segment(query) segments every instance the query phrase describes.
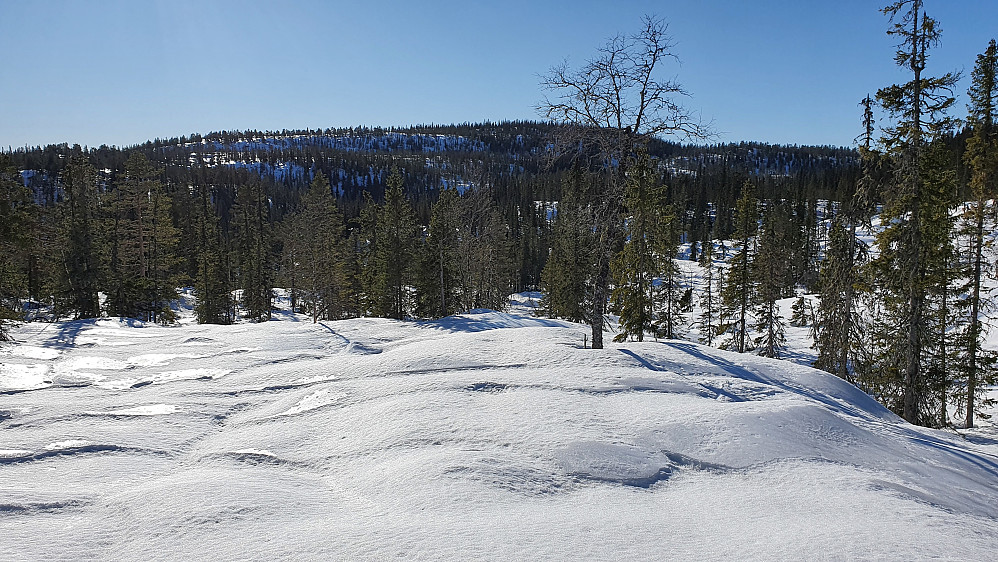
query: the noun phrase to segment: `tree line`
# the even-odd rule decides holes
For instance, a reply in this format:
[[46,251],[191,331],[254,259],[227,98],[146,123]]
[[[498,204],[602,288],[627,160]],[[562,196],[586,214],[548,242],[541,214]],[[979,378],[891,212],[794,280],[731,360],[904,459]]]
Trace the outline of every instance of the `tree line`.
[[[651,74],[657,63],[673,54],[663,21],[647,17],[639,34],[614,37],[579,69],[555,66],[541,83],[553,94],[539,106],[546,116],[576,127],[563,145],[578,169],[566,178],[552,235],[551,252],[542,275],[547,313],[592,324],[594,346],[601,347],[607,303],[619,317],[617,340],[683,337],[685,329],[695,326],[702,342],[741,352],[753,351],[778,358],[785,347],[785,323],[809,326],[818,352],[816,366],[851,381],[912,423],[936,426],[950,425],[955,408],[964,427],[972,427],[986,406],[985,387],[996,382],[996,353],[983,347],[992,302],[986,285],[997,212],[998,132],[994,130],[997,57],[994,40],[977,59],[972,75],[967,119],[961,124],[951,116],[957,74],[926,75],[928,51],[939,42],[939,24],[924,13],[922,0],[899,0],[882,9],[890,21],[889,34],[899,40],[895,60],[912,74],[910,82],[883,87],[860,103],[863,109],[857,174],[840,176],[840,188],[826,201],[818,201],[815,189],[787,190],[794,182],[780,181],[775,191],[758,175],[745,178],[734,201],[713,194],[710,204],[684,205],[671,189],[678,183],[665,172],[670,162],[649,155],[648,148],[662,132],[699,136],[705,131],[677,100],[687,93],[674,81],[656,82]],[[676,268],[680,240],[688,242],[688,258],[699,260],[702,281],[697,288]],[[785,319],[777,301],[797,296],[790,319]],[[878,108],[889,117],[878,138],[874,118]],[[873,248],[857,236],[858,229],[875,233]],[[699,318],[691,319],[694,288],[698,291]],[[800,293],[818,292],[817,305]]]
[[[710,131],[675,100],[686,94],[680,83],[654,78],[673,48],[663,21],[646,17],[638,34],[615,37],[581,68],[555,67],[542,83],[552,94],[539,108],[551,122],[347,130],[219,133],[152,142],[128,149],[54,146],[0,154],[0,327],[24,314],[23,299],[53,308],[57,317],[88,318],[108,314],[170,323],[179,286],[193,286],[199,323],[231,323],[240,315],[260,322],[272,315],[274,286],[288,289],[292,308],[315,321],[362,316],[433,318],[480,308],[503,309],[510,291],[540,289],[543,313],[591,325],[593,347],[601,347],[608,313],[619,316],[617,340],[688,337],[694,330],[705,344],[778,358],[785,351],[786,323],[809,327],[818,352],[817,366],[851,381],[915,424],[944,425],[958,406],[968,428],[985,405],[984,388],[995,381],[995,355],[982,347],[992,306],[986,283],[996,213],[995,42],[975,62],[968,117],[961,125],[948,116],[956,76],[923,77],[928,48],[938,41],[938,28],[916,0],[903,0],[885,8],[899,43],[897,61],[912,72],[912,81],[883,88],[864,99],[858,151],[828,147],[679,144],[662,140],[666,134],[705,139]],[[694,284],[678,258],[698,263],[700,282]],[[791,318],[784,318],[778,301],[795,297]],[[887,112],[890,125],[877,131],[875,111]],[[857,235],[860,231],[877,232],[872,248]]]

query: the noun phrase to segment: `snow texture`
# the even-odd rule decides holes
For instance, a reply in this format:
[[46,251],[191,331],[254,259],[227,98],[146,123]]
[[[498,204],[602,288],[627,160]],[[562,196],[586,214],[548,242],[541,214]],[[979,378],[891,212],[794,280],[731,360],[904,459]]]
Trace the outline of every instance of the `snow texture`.
[[156,326],[109,319],[22,326],[13,331],[20,343],[0,349],[0,560],[344,560],[429,559],[469,560],[854,559],[991,559],[998,548],[998,440],[991,434],[932,430],[909,425],[849,384],[803,365],[729,353],[682,341],[611,344],[604,350],[583,349],[584,326],[528,316],[538,294],[517,296],[513,315],[485,310],[428,323],[365,319],[318,323],[284,321],[226,326]]

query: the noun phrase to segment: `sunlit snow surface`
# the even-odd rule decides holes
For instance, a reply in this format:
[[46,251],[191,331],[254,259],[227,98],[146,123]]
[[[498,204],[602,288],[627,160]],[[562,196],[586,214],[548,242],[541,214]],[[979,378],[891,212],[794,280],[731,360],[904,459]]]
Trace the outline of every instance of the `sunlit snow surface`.
[[911,427],[845,382],[803,366],[731,354],[680,341],[610,344],[603,350],[582,349],[584,326],[485,311],[431,323],[365,319],[322,323],[275,321],[257,325],[160,327],[116,320],[30,324],[13,332],[21,344],[0,350],[0,560],[148,560],[621,559],[991,559],[998,550],[998,438],[977,432],[970,441],[955,433]]

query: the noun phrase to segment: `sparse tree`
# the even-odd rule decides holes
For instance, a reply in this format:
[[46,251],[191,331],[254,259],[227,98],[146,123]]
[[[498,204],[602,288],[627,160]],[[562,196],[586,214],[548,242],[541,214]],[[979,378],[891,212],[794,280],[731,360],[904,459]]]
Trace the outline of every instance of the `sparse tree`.
[[784,297],[784,292],[790,272],[790,253],[782,226],[788,223],[787,213],[780,205],[767,209],[758,245],[758,251],[752,263],[753,289],[752,299],[756,323],[754,327],[759,336],[755,340],[755,345],[759,355],[778,359],[785,344],[785,330],[778,300]]
[[735,219],[735,253],[728,263],[728,270],[725,283],[721,294],[726,322],[718,331],[730,333],[730,338],[721,346],[743,353],[749,349],[748,325],[753,285],[753,272],[754,250],[752,246],[758,230],[758,203],[755,192],[755,188],[751,181],[746,181],[743,186],[741,196],[736,204]]
[[552,93],[539,104],[538,111],[548,119],[570,125],[557,141],[559,155],[594,156],[605,177],[601,191],[588,201],[590,222],[586,225],[594,234],[590,262],[591,310],[587,315],[591,325],[593,349],[603,348],[604,317],[609,294],[610,264],[622,232],[620,217],[623,181],[623,163],[634,154],[634,148],[653,138],[669,135],[678,135],[688,138],[706,137],[706,126],[676,99],[689,95],[679,82],[659,79],[664,61],[677,58],[673,51],[675,44],[667,32],[667,24],[658,18],[645,16],[639,33],[630,36],[616,35],[598,50],[597,55],[575,70],[565,62],[552,68],[542,79],[541,86]]
[[913,73],[909,82],[880,89],[877,94],[878,101],[895,119],[895,124],[885,129],[884,146],[894,162],[895,176],[886,198],[882,218],[887,227],[876,237],[880,252],[878,260],[883,275],[896,277],[883,287],[892,293],[886,296],[888,312],[896,319],[898,334],[905,339],[896,348],[903,355],[904,365],[901,374],[901,414],[911,424],[926,421],[924,406],[929,387],[923,368],[923,353],[926,331],[926,294],[929,288],[926,273],[928,253],[934,240],[926,237],[928,213],[940,204],[924,186],[925,149],[933,138],[949,128],[951,122],[944,114],[953,103],[952,88],[959,76],[951,73],[938,77],[924,77],[929,48],[938,44],[941,35],[938,23],[922,11],[922,0],[896,0],[883,9],[892,25],[887,34],[900,38],[895,58],[898,65]]
[[969,276],[962,305],[967,311],[966,330],[962,337],[959,368],[966,380],[964,427],[971,428],[975,426],[975,416],[982,405],[984,382],[993,381],[995,377],[995,354],[983,350],[983,341],[988,327],[982,322],[981,316],[995,309],[983,286],[987,265],[982,250],[991,244],[985,233],[994,229],[995,199],[998,195],[998,129],[994,126],[998,115],[998,46],[993,38],[984,53],[978,56],[972,74],[972,84],[968,93],[970,99],[968,121],[973,132],[967,143],[964,159],[971,170],[970,183],[972,198],[964,215],[962,231],[969,241]]

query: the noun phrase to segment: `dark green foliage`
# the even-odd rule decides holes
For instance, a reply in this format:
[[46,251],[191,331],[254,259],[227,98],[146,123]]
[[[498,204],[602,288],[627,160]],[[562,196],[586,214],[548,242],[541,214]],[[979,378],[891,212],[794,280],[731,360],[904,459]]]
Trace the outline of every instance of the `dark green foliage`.
[[346,316],[347,280],[347,247],[343,232],[344,228],[343,219],[331,194],[328,179],[319,171],[315,176],[309,190],[303,199],[301,209],[298,214],[289,219],[292,223],[290,238],[284,249],[292,252],[289,266],[299,280],[306,311],[311,315],[313,321],[338,319]]
[[196,263],[195,294],[197,301],[195,307],[198,323],[203,324],[229,324],[234,320],[233,307],[226,256],[227,252],[213,201],[212,191],[206,184],[197,186],[195,208]]
[[373,251],[367,265],[370,269],[370,293],[372,312],[378,316],[399,319],[407,318],[413,311],[411,290],[418,231],[413,208],[402,192],[403,178],[396,167],[389,178],[384,205],[378,208]]
[[460,222],[457,255],[460,278],[460,310],[484,309],[505,310],[512,285],[511,281],[514,275],[512,258],[513,248],[508,227],[489,193],[480,188],[467,193],[461,198],[459,208]]
[[126,162],[124,175],[114,188],[110,220],[110,248],[108,312],[113,315],[136,318],[146,321],[168,323],[175,319],[169,303],[176,299],[176,271],[179,259],[176,253],[178,234],[171,217],[171,201],[157,177],[158,171],[144,155],[135,153]]
[[863,324],[859,309],[860,302],[857,293],[859,268],[865,257],[865,249],[855,237],[855,224],[843,224],[848,218],[839,213],[835,218],[829,231],[829,241],[821,267],[819,282],[820,296],[817,318],[815,345],[819,351],[815,366],[851,381],[849,366],[851,358],[863,336],[862,329]]
[[766,357],[779,358],[780,352],[785,345],[785,334],[784,321],[779,308],[778,300],[786,296],[791,261],[784,226],[789,223],[788,212],[781,206],[767,208],[758,242],[758,251],[752,263],[753,289],[752,299],[755,321],[754,329],[759,334],[754,341],[758,353]]
[[726,349],[731,349],[743,353],[749,349],[750,341],[748,331],[748,326],[754,275],[753,268],[755,252],[752,246],[758,229],[758,204],[754,186],[749,180],[743,184],[741,197],[737,201],[735,215],[735,253],[728,263],[728,269],[721,295],[723,306],[723,319],[718,329],[720,333],[729,333],[729,338],[721,345]]
[[882,10],[891,17],[892,26],[888,33],[899,38],[896,63],[912,72],[912,80],[904,84],[889,86],[878,91],[877,100],[895,118],[895,125],[887,128],[882,142],[894,164],[895,175],[890,187],[886,190],[882,221],[888,226],[876,237],[880,252],[877,264],[887,314],[893,318],[893,336],[885,331],[884,336],[898,340],[887,346],[892,354],[900,354],[904,362],[898,383],[902,393],[899,412],[911,423],[928,423],[935,415],[929,406],[931,383],[924,372],[923,355],[927,342],[926,295],[932,284],[928,276],[929,260],[936,256],[937,240],[928,236],[935,229],[931,222],[941,212],[945,214],[951,201],[942,196],[940,186],[926,186],[926,173],[930,171],[924,155],[929,144],[953,123],[944,113],[954,102],[951,89],[958,77],[951,73],[934,79],[922,76],[928,58],[927,49],[939,43],[940,33],[937,22],[923,13],[921,0],[898,0]]
[[354,252],[356,266],[352,269],[355,274],[353,278],[357,305],[362,315],[376,315],[376,291],[375,282],[378,271],[375,266],[375,257],[378,243],[377,230],[379,207],[369,193],[365,192],[363,205],[358,216],[353,224],[349,242]]
[[997,376],[995,353],[983,349],[982,344],[988,328],[981,320],[982,313],[993,312],[994,304],[982,287],[983,276],[988,266],[982,252],[990,243],[984,234],[995,229],[995,199],[998,195],[998,129],[994,126],[998,114],[998,46],[993,38],[984,53],[978,56],[972,75],[972,84],[968,94],[970,99],[968,121],[974,133],[967,141],[964,159],[971,171],[971,200],[963,217],[961,233],[967,240],[967,281],[961,289],[964,296],[957,305],[965,313],[965,321],[956,346],[958,350],[957,370],[966,385],[964,394],[957,399],[965,405],[965,427],[972,428],[980,409],[990,405],[983,394],[987,384],[994,384]]
[[30,234],[33,227],[35,207],[31,199],[30,191],[22,185],[20,176],[7,155],[0,155],[0,342],[9,340],[7,323],[22,318],[21,300],[28,292],[27,259],[32,242]]
[[234,240],[235,285],[241,289],[240,303],[244,311],[245,317],[257,321],[270,320],[272,311],[273,263],[269,217],[269,202],[261,182],[257,178],[253,178],[239,187],[232,213],[231,224]]
[[61,176],[64,197],[57,209],[58,231],[54,248],[51,288],[54,297],[55,311],[58,316],[72,315],[76,318],[93,318],[101,315],[98,294],[101,275],[100,267],[98,210],[97,173],[93,166],[82,156],[73,156]]
[[460,310],[460,295],[459,288],[460,280],[459,261],[457,252],[459,236],[461,232],[460,213],[460,197],[455,189],[447,189],[442,192],[433,207],[427,236],[421,250],[416,280],[417,298],[416,314],[421,317],[438,318],[454,314]]
[[620,333],[615,337],[615,341],[626,341],[629,337],[642,342],[646,332],[656,333],[656,292],[655,279],[661,272],[662,257],[655,252],[659,244],[658,229],[664,204],[665,189],[661,182],[661,175],[646,152],[642,152],[629,168],[624,198],[626,240],[621,251],[610,264],[614,288],[611,297],[614,309],[619,315]]
[[576,322],[587,322],[589,307],[587,303],[588,284],[592,277],[593,230],[589,228],[588,211],[585,201],[587,194],[591,192],[594,179],[577,166],[563,180],[561,198],[558,202],[552,230],[551,250],[541,277],[544,294],[541,305],[549,316],[563,318]]
[[715,255],[716,249],[710,240],[704,242],[702,250],[700,254],[699,263],[703,271],[703,284],[699,300],[701,311],[700,317],[697,323],[700,341],[710,346],[713,345],[715,337],[719,334],[719,328],[721,320],[721,288],[723,284],[723,270],[715,264]]

